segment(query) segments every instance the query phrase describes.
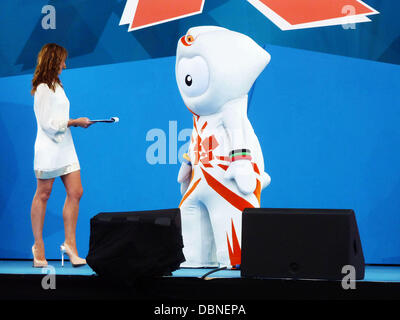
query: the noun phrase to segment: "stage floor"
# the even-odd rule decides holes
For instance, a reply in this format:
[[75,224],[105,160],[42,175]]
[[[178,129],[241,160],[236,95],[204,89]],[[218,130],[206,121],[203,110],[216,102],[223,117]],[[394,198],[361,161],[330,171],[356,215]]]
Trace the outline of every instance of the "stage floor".
[[56,290],[44,290],[42,282],[49,270],[32,267],[32,261],[14,260],[0,260],[0,300],[90,300],[96,299],[105,300],[155,300],[162,301],[166,299],[175,301],[212,300],[248,301],[260,300],[331,300],[400,299],[400,266],[382,266],[368,265],[365,269],[365,279],[356,282],[356,290],[344,289],[340,281],[289,279],[241,278],[239,270],[221,270],[211,274],[205,280],[201,277],[213,269],[196,269],[184,268],[177,270],[170,276],[148,278],[140,279],[133,285],[112,282],[100,277],[88,266],[73,268],[68,260],[63,268],[60,261],[49,261],[49,265],[54,268],[56,283]]
[[[364,279],[359,281],[370,282],[400,282],[400,266],[383,266],[367,265],[365,268],[365,275]],[[0,274],[22,274],[29,275],[42,274],[42,269],[32,267],[32,261],[14,260],[0,260]],[[67,260],[63,268],[60,261],[49,261],[50,266],[54,267],[56,275],[85,276],[92,276],[97,274],[87,265],[75,268],[68,262]],[[198,269],[182,268],[173,272],[172,277],[195,277],[199,278],[213,269],[203,268]],[[211,278],[241,278],[239,270],[220,270],[210,275]]]

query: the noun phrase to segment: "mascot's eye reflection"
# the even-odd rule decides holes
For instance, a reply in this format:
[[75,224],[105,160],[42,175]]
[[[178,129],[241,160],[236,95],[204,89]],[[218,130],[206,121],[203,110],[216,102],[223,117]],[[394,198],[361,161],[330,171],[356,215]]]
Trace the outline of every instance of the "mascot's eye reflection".
[[189,86],[193,85],[192,84],[192,77],[190,75],[186,75],[185,79],[185,83]]

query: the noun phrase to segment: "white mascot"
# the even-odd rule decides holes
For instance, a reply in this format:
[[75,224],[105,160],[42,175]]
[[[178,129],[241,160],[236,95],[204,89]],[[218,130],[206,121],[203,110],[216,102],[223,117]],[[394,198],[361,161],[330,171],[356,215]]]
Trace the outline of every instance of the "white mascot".
[[241,232],[242,212],[245,208],[260,207],[260,191],[270,184],[270,177],[264,170],[264,161],[260,145],[247,115],[248,92],[259,75],[270,61],[270,55],[248,36],[216,26],[193,27],[178,41],[175,72],[179,90],[185,104],[193,115],[193,129],[189,149],[179,171],[178,179],[183,197],[180,204],[182,224],[183,250],[186,260],[180,267],[230,267],[237,268],[241,261]]

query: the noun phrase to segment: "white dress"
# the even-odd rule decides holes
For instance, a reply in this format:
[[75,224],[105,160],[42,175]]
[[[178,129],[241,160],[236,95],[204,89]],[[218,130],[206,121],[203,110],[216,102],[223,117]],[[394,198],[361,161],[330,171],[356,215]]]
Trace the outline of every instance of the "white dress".
[[34,110],[37,122],[37,135],[35,143],[34,168],[35,174],[38,179],[48,179],[64,175],[74,171],[80,170],[79,162],[76,153],[70,129],[68,126],[69,116],[69,101],[62,87],[57,84],[55,88],[55,92],[49,88],[47,84],[42,83],[38,86],[34,96]]

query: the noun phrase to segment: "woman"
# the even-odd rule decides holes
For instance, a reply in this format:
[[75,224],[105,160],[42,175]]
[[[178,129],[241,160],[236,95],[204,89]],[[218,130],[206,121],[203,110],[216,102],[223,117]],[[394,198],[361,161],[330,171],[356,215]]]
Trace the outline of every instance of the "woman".
[[32,95],[34,95],[34,110],[37,122],[37,135],[35,143],[34,169],[37,180],[37,188],[32,202],[31,213],[32,228],[34,237],[34,244],[32,248],[34,267],[45,267],[47,264],[42,233],[47,202],[51,194],[53,183],[56,177],[61,177],[67,194],[63,210],[63,215],[65,234],[65,240],[61,247],[62,259],[64,256],[64,252],[68,254],[72,265],[77,266],[86,264],[86,261],[78,256],[75,235],[80,200],[83,192],[80,174],[80,167],[70,130],[70,126],[86,128],[93,123],[87,118],[69,119],[69,101],[65,94],[59,76],[66,67],[65,61],[67,57],[66,49],[54,43],[50,43],[43,46],[38,55],[37,64],[32,82]]

